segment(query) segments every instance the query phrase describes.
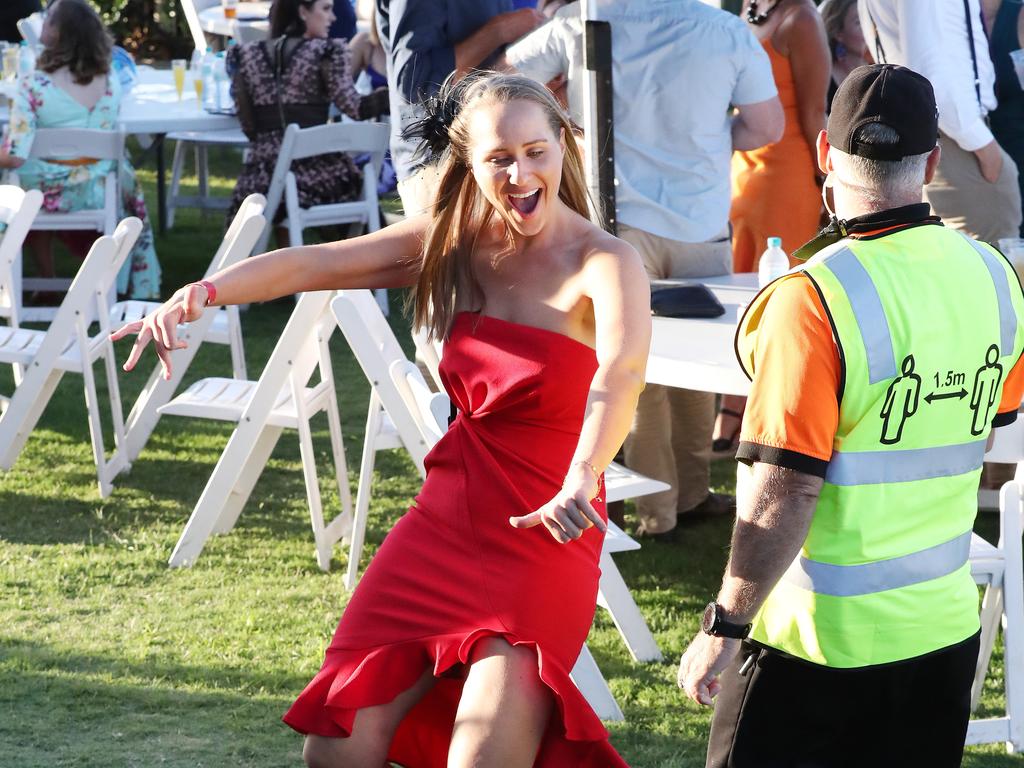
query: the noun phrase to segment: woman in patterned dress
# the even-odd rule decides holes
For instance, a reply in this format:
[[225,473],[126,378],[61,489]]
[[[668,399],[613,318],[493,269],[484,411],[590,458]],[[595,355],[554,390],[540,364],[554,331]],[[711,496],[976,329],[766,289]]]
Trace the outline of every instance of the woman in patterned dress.
[[[229,220],[247,195],[254,193],[267,194],[282,142],[285,124],[296,122],[303,128],[325,123],[331,102],[352,119],[368,119],[388,112],[387,89],[382,88],[363,98],[354,88],[348,47],[344,41],[326,37],[334,16],[332,0],[276,0],[271,13],[271,39],[232,48],[228,54],[227,69],[233,73],[232,94],[236,102],[243,129],[251,141],[248,158],[235,186]],[[346,153],[333,153],[294,161],[291,168],[297,179],[301,207],[352,200],[358,196],[362,183],[361,173]],[[283,207],[274,218],[279,221],[283,216]],[[279,77],[274,77],[277,65],[280,69]]]
[[[9,132],[0,150],[0,168],[16,169],[21,187],[41,190],[44,195],[43,211],[66,212],[104,207],[104,179],[115,168],[115,161],[95,161],[88,158],[58,161],[29,158],[35,130],[42,128],[77,128],[115,130],[122,96],[120,79],[111,73],[112,42],[98,14],[83,0],[61,0],[50,5],[40,38],[45,47],[34,73],[22,79],[13,103]],[[117,281],[117,292],[135,299],[159,298],[160,268],[140,186],[127,156],[118,163],[121,193],[119,217],[135,216],[143,220],[143,230]],[[51,232],[32,232],[29,241],[41,276],[55,276]],[[76,232],[61,237],[73,252],[84,257],[94,235],[83,238]]]

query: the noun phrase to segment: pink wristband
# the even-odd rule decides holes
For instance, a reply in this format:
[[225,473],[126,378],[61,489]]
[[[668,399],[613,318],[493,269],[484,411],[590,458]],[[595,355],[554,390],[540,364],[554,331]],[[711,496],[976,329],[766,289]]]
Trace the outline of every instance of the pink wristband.
[[195,282],[194,284],[202,286],[206,289],[208,295],[204,306],[209,306],[215,302],[217,294],[216,288],[212,282],[203,280]]

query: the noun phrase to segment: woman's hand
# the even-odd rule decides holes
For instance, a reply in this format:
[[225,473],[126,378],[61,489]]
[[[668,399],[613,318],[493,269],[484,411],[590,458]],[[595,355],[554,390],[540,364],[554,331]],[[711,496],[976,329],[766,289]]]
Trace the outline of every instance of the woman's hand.
[[164,304],[141,320],[127,324],[110,334],[111,341],[117,341],[130,334],[137,334],[137,338],[129,356],[123,366],[123,370],[130,371],[135,367],[148,343],[152,341],[163,368],[163,378],[168,381],[171,376],[171,351],[186,348],[188,343],[177,338],[177,327],[179,323],[196,321],[201,317],[209,297],[207,288],[201,284],[194,283],[180,289]]
[[566,543],[581,537],[586,529],[595,526],[602,532],[607,531],[607,525],[590,502],[597,496],[600,489],[599,478],[588,462],[578,461],[571,466],[560,491],[546,504],[538,510],[527,515],[508,519],[510,523],[516,529],[528,529],[542,523],[557,542]]

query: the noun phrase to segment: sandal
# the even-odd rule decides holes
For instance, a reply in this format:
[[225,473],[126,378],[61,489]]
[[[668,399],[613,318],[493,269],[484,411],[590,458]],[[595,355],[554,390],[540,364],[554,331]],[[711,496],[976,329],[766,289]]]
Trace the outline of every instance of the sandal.
[[738,446],[740,431],[741,431],[743,414],[732,409],[728,408],[719,408],[719,415],[731,416],[737,419],[737,425],[729,437],[723,437],[715,438],[712,443],[712,453],[717,456],[733,456]]

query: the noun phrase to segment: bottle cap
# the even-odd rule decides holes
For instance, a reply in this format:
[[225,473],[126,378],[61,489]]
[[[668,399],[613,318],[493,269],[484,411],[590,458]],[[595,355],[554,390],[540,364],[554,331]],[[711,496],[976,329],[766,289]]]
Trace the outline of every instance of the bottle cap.
[[779,237],[769,237],[767,241],[768,248],[781,248],[782,244],[782,239]]

